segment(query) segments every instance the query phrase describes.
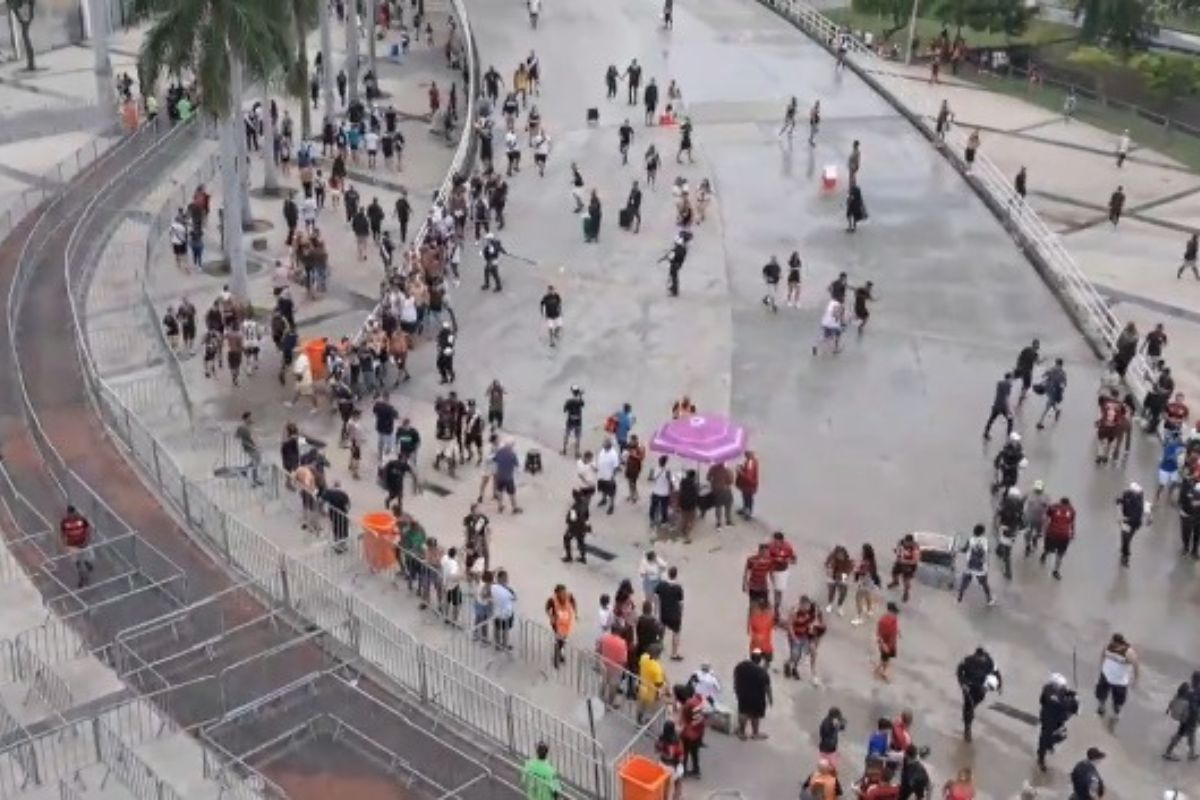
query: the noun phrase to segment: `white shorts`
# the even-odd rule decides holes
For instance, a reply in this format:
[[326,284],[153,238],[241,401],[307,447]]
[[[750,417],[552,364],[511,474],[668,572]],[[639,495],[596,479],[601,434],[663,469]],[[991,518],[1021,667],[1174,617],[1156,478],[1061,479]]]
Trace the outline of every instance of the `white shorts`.
[[559,331],[562,327],[562,320],[561,316],[556,318],[548,318],[546,321],[546,328],[550,331]]
[[771,572],[770,581],[773,591],[782,593],[787,591],[790,570],[784,570]]
[[1178,471],[1172,472],[1168,472],[1160,469],[1158,472],[1158,480],[1159,486],[1168,487],[1178,483],[1180,479],[1180,475]]

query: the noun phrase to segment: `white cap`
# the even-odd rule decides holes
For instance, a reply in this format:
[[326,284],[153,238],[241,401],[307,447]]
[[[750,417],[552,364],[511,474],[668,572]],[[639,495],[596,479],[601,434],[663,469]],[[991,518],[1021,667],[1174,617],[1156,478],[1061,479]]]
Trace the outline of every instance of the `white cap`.
[[1018,443],[1021,441],[1021,437],[1019,433],[1014,432],[1009,435],[1009,441],[1016,443]]
[[1053,673],[1050,677],[1050,683],[1062,687],[1067,685],[1067,679],[1062,674],[1058,673]]
[[1129,490],[1136,493],[1142,493],[1142,487],[1136,482],[1131,482],[1129,485]]
[[1032,484],[1033,491],[1038,492],[1042,492],[1044,489],[1044,482],[1041,480],[1037,480]]
[[1007,491],[1007,496],[1012,497],[1017,497],[1021,496],[1021,490],[1015,486],[1010,486]]

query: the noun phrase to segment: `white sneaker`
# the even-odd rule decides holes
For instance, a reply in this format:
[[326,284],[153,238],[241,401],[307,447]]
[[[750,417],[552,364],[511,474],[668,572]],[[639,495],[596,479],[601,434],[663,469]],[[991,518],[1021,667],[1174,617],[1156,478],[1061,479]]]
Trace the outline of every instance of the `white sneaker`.
[[862,624],[864,620],[860,616],[856,616],[851,620],[850,624],[853,626],[858,626]]
[[987,601],[987,605],[990,607],[996,605],[996,601],[994,597]]
[[828,614],[832,613],[833,609],[833,606],[834,605],[830,604],[825,607],[824,611],[827,615]]

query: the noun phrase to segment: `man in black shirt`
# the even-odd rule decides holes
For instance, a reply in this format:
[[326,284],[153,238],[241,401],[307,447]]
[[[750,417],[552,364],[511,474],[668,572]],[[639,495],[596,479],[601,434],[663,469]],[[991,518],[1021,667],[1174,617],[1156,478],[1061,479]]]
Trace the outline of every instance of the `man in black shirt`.
[[545,320],[548,334],[549,344],[552,348],[556,346],[561,335],[562,323],[562,299],[552,284],[540,301],[540,308],[542,316]]
[[349,495],[342,488],[340,481],[335,480],[330,488],[325,489],[322,494],[322,499],[328,507],[333,536],[335,553],[346,553],[349,527],[348,516],[351,504]]
[[285,243],[289,248],[292,244],[299,219],[299,210],[294,198],[295,192],[293,191],[288,194],[283,203],[283,214],[288,231]]
[[627,227],[632,228],[632,232],[636,233],[640,231],[640,225],[641,221],[640,208],[642,200],[642,193],[638,183],[635,179],[632,184],[627,200],[625,214],[627,222]]
[[382,230],[382,224],[386,215],[377,197],[373,197],[366,211],[372,237],[375,242],[379,241]]
[[653,125],[659,98],[659,88],[652,77],[644,91],[643,99],[645,111],[645,125]]
[[565,426],[561,454],[566,455],[568,440],[574,438],[574,456],[578,459],[580,455],[580,443],[582,428],[582,414],[585,403],[582,388],[573,385],[570,390],[570,395],[564,403],[563,410],[565,417]]
[[956,675],[962,694],[962,716],[964,727],[964,740],[968,742],[972,741],[972,725],[975,715],[975,708],[986,698],[988,678],[996,673],[999,682],[994,662],[989,653],[982,647],[978,647],[973,653],[965,657],[959,664],[956,670]]
[[670,660],[675,661],[683,660],[679,653],[684,597],[683,587],[678,582],[678,568],[672,565],[668,570],[666,579],[659,582],[655,588],[659,612],[659,619],[664,629],[671,631]]
[[454,359],[456,338],[451,321],[447,320],[443,322],[442,329],[438,332],[437,343],[436,365],[440,378],[440,384],[455,383],[456,376],[453,359]]
[[654,614],[654,605],[652,601],[647,600],[642,603],[641,613],[635,622],[636,651],[639,661],[642,654],[647,652],[653,644],[661,646],[664,632],[664,626]]
[[1144,350],[1148,359],[1152,361],[1156,361],[1162,357],[1164,349],[1168,341],[1163,324],[1159,322],[1151,331],[1147,333],[1144,339]]
[[855,288],[854,293],[854,309],[855,317],[859,323],[859,333],[861,334],[870,317],[868,303],[874,301],[872,281],[866,281],[864,285]]
[[395,213],[399,223],[401,243],[406,243],[408,226],[411,215],[411,205],[409,201],[405,190],[401,190],[400,194],[395,203]]
[[905,751],[900,773],[899,790],[898,800],[925,800],[930,797],[931,783],[927,770],[921,760],[920,749],[914,744],[909,744]]
[[500,292],[502,287],[498,269],[498,259],[507,252],[501,242],[496,238],[495,234],[489,231],[484,238],[484,243],[481,249],[481,255],[485,261],[484,276],[484,282],[481,287],[482,291],[491,288],[493,280],[495,284],[494,291]]
[[1071,800],[1099,800],[1105,796],[1105,786],[1098,769],[1098,763],[1106,757],[1105,753],[1098,748],[1092,747],[1086,751],[1086,757],[1075,765],[1070,775],[1072,790]]
[[385,498],[385,508],[393,508],[393,501],[402,507],[403,501],[403,481],[406,473],[411,473],[411,469],[406,458],[402,454],[398,453],[384,465],[381,472],[381,479],[387,494]]
[[760,650],[755,649],[748,659],[742,661],[735,668],[733,674],[734,692],[736,697],[738,717],[736,734],[741,741],[746,739],[746,728],[748,723],[752,739],[765,739],[765,735],[760,733],[760,723],[772,701],[771,680],[767,669],[762,665],[763,656]]
[[835,300],[840,303],[844,304],[848,287],[848,280],[847,273],[841,272],[835,280],[829,285],[828,290],[831,299]]
[[632,105],[636,104],[641,81],[642,68],[635,57],[631,62],[625,71],[623,77],[627,80],[628,96],[628,104]]
[[1010,407],[1010,398],[1012,386],[1012,374],[1006,372],[1002,378],[996,383],[993,401],[990,414],[984,428],[983,437],[986,441],[990,439],[990,429],[995,420],[1002,417],[1007,421],[1007,434],[1011,434],[1013,427],[1013,417]]
[[384,394],[376,402],[373,407],[373,411],[375,418],[375,428],[377,435],[377,460],[382,462],[384,455],[391,453],[394,442],[395,425],[398,415],[398,411],[389,401],[388,395]]
[[404,457],[412,474],[415,492],[420,493],[419,475],[417,471],[417,457],[421,441],[420,433],[412,424],[409,418],[404,417],[395,431],[395,442],[397,451]]
[[628,164],[628,151],[631,145],[634,131],[628,119],[625,119],[618,131],[619,137],[619,151],[621,155],[623,165]]
[[563,537],[564,555],[561,561],[569,563],[573,560],[572,549],[572,543],[578,551],[578,562],[586,565],[585,541],[587,534],[591,531],[588,495],[578,489],[573,489],[572,494],[572,504],[567,513],[565,520],[566,525]]
[[1018,404],[1022,404],[1032,384],[1034,368],[1042,360],[1039,352],[1040,344],[1039,339],[1033,339],[1031,343],[1020,351],[1017,357],[1013,376],[1020,379],[1022,387],[1018,399]]

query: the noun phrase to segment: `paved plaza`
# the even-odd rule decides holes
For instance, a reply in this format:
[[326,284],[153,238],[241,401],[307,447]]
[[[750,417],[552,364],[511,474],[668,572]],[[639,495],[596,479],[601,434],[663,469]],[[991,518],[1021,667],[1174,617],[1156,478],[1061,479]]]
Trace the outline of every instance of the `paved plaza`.
[[[1051,496],[1070,495],[1081,518],[1060,584],[1032,560],[1018,564],[1011,584],[992,571],[998,604],[988,608],[973,590],[961,606],[943,588],[921,584],[901,614],[902,654],[890,686],[871,679],[872,629],[834,616],[820,654],[820,686],[788,681],[777,671],[765,743],[709,735],[703,780],[687,784],[687,798],[732,789],[747,798],[792,797],[815,763],[817,724],[832,705],[850,721],[842,740],[843,782],[853,780],[874,720],[912,708],[917,742],[929,745],[935,787],[962,765],[974,767],[980,798],[1013,798],[1028,780],[1047,798],[1066,795],[1066,773],[1090,745],[1105,749],[1104,775],[1115,797],[1200,785],[1195,765],[1165,765],[1158,756],[1173,727],[1162,711],[1200,652],[1195,562],[1179,559],[1175,512],[1166,507],[1136,540],[1131,568],[1118,567],[1115,498],[1131,479],[1153,487],[1159,445],[1137,434],[1129,461],[1115,469],[1092,466],[1094,399],[1102,367],[1051,293],[959,173],[891,106],[788,22],[750,0],[680,0],[671,32],[661,29],[657,3],[547,4],[535,32],[519,4],[466,0],[482,66],[509,78],[517,62],[536,50],[544,79],[536,102],[553,145],[544,179],[533,170],[529,152],[511,186],[504,241],[503,293],[480,292],[481,258],[469,243],[452,301],[460,327],[455,390],[480,402],[493,378],[508,388],[505,428],[521,451],[540,450],[546,472],[519,476],[520,518],[490,508],[494,560],[509,570],[523,616],[536,621],[554,583],[566,583],[581,604],[574,644],[591,648],[597,598],[631,577],[650,542],[645,504],[619,503],[612,517],[593,512],[594,545],[612,556],[564,566],[558,559],[575,462],[558,456],[568,387],[585,389],[585,447],[598,449],[605,417],[630,402],[647,440],[680,396],[746,424],[763,468],[757,518],[719,531],[702,522],[694,543],[655,542],[685,588],[683,661],[666,665],[673,683],[709,660],[726,683],[747,649],[741,565],[773,529],[786,531],[801,559],[789,596],[824,596],[823,560],[833,544],[873,543],[886,571],[894,542],[909,530],[962,534],[991,516],[988,488],[997,444],[979,440],[995,382],[1033,337],[1046,356],[1064,358],[1070,381],[1062,421],[1039,433],[1040,398],[1016,412],[1029,461],[1021,485],[1043,479]],[[283,404],[292,394],[275,380],[279,354],[266,347],[263,369],[233,388],[226,372],[205,379],[200,357],[180,357],[179,382],[154,326],[186,294],[203,314],[225,279],[175,269],[166,241],[152,242],[151,275],[140,277],[149,218],[187,195],[212,162],[216,142],[200,140],[132,205],[101,254],[88,296],[86,328],[99,371],[181,464],[242,520],[418,635],[580,727],[588,725],[582,699],[545,665],[518,663],[471,648],[398,586],[299,527],[299,497],[278,485],[259,491],[220,470],[238,457],[229,433],[244,410],[252,411],[267,460],[275,463],[282,426],[294,419],[306,436],[329,442],[330,472],[351,493],[353,517],[384,508],[370,435],[362,482],[350,479],[327,397],[318,413]],[[898,66],[885,79],[928,100],[947,98],[959,124],[983,129],[983,151],[1008,174],[1026,165],[1033,204],[1124,319],[1168,325],[1170,358],[1186,392],[1200,394],[1198,283],[1175,279],[1187,228],[1197,218],[1200,178],[1175,162],[1137,147],[1121,170],[1113,162],[1114,136],[1013,99],[954,82],[933,87]],[[409,358],[413,378],[391,396],[428,442],[417,465],[428,491],[405,499],[405,508],[446,544],[456,544],[483,471],[470,465],[453,477],[433,471],[434,398],[441,395],[429,341]],[[315,302],[294,285],[301,339],[353,335],[374,305],[383,273],[377,255],[356,262],[353,236],[339,212],[326,207],[318,222],[330,246],[333,286]],[[417,118],[401,123],[409,145],[403,173],[352,167],[350,182],[389,211],[403,186],[420,220],[454,153]],[[675,164],[678,127],[643,126],[641,106],[605,98],[604,71],[636,58],[663,89],[676,80],[695,130],[695,164]],[[1101,648],[1115,630],[1125,633],[1141,655],[1143,672],[1120,724],[1111,730],[1096,717],[1090,696]],[[829,282],[843,270],[855,286],[871,279],[878,299],[865,333],[848,335],[839,356],[811,356]],[[1033,765],[1038,691],[1052,671],[1077,681],[1083,708],[1044,776]],[[414,118],[427,111],[426,90],[455,79],[439,49],[417,44],[404,65],[379,62],[386,101]],[[691,245],[678,299],[667,298],[662,257],[675,233],[672,182],[682,175],[692,187],[711,180],[715,198]],[[955,664],[984,642],[1005,674],[1004,695],[980,711],[973,745],[962,742]],[[271,306],[271,263],[287,256],[279,200],[254,193],[251,205],[263,248],[252,253],[251,300]],[[763,262],[794,251],[804,262],[801,307],[771,314],[761,305]],[[829,192],[819,178],[829,164],[842,175],[854,140],[862,147],[861,187],[871,216],[854,235],[844,231],[844,179]],[[645,190],[640,233],[618,229],[615,220],[650,142],[664,155],[657,188]],[[572,162],[604,204],[599,243],[585,245],[571,197]],[[548,348],[537,302],[550,283],[564,296],[566,324],[561,346]],[[32,591],[13,583],[13,634],[33,623]],[[1129,195],[1128,216],[1112,231],[1103,206],[1118,181]],[[599,736],[611,755],[634,732],[627,720],[608,719]],[[778,135],[783,108],[794,94],[802,113],[794,142]],[[824,115],[815,148],[805,142],[804,111],[819,98]],[[636,130],[628,167],[620,164],[617,129],[627,116]],[[91,692],[112,693],[112,674],[89,662]],[[72,83],[56,73],[36,82],[49,95]],[[0,169],[0,180],[25,180],[12,171],[40,172],[32,162]],[[345,61],[339,25],[332,62]],[[261,184],[261,158],[254,158],[251,180]],[[440,37],[447,10],[432,10]]]

